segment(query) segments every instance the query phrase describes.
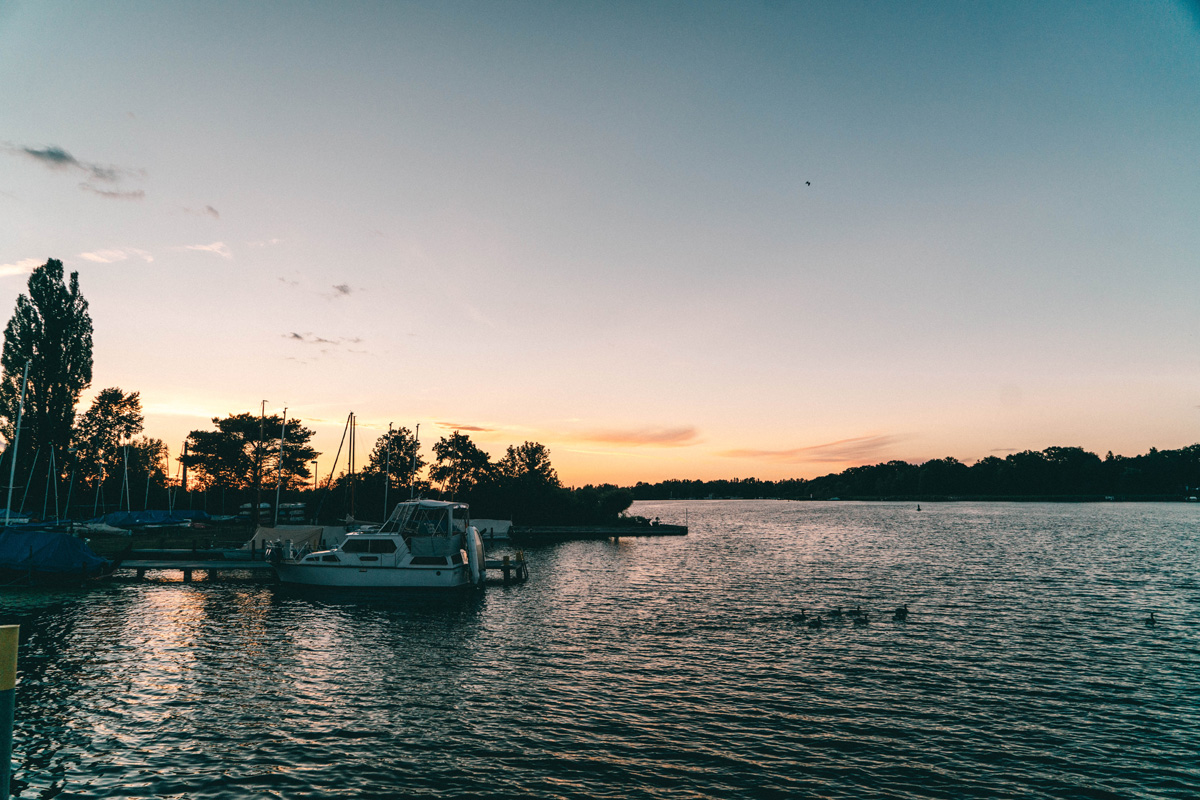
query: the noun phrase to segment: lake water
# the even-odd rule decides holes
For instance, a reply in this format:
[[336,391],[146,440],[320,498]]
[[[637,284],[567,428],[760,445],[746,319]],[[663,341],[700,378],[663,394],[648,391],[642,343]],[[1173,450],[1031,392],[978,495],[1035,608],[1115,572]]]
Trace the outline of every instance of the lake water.
[[[22,624],[13,784],[22,798],[466,797],[599,798],[1194,798],[1200,795],[1200,504],[922,504],[794,503],[771,501],[637,503],[634,512],[692,526],[690,536],[577,542],[529,550],[531,581],[450,598],[311,595],[248,580],[124,582],[88,592],[0,594],[0,623]],[[840,622],[812,631],[792,617],[839,607],[868,609],[869,626]],[[908,622],[892,622],[890,610],[907,603]]]

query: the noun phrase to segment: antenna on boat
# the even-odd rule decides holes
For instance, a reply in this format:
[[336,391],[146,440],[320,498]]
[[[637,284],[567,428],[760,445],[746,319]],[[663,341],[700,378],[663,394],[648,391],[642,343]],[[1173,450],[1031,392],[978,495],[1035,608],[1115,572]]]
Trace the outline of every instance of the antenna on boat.
[[390,421],[387,436],[387,442],[385,462],[385,480],[383,510],[383,518],[386,522],[388,518],[388,493],[390,486],[390,457],[392,445],[392,429],[393,425]]
[[410,500],[415,498],[416,483],[415,480],[415,462],[417,455],[417,451],[419,447],[419,432],[420,422],[415,425],[413,454],[410,460]]
[[31,361],[27,359],[24,370],[21,394],[16,428],[12,445],[13,455],[10,466],[10,480],[8,491],[5,515],[5,529],[9,525],[11,510],[12,495],[15,481],[16,457],[18,450],[28,378]]
[[275,502],[275,511],[273,527],[277,527],[278,523],[280,496],[282,483],[284,450],[284,445],[286,432],[287,408],[285,407],[283,411],[283,420],[281,424],[281,431],[277,472],[277,486]]

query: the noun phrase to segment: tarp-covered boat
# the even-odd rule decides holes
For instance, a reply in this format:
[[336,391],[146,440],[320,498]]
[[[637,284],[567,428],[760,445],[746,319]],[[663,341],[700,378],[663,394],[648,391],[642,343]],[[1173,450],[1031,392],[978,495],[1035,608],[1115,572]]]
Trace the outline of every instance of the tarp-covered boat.
[[0,586],[45,585],[78,585],[84,581],[109,575],[115,567],[113,562],[95,554],[85,541],[61,531],[7,528],[0,532]]
[[118,528],[175,527],[190,525],[195,522],[203,522],[211,519],[207,513],[197,510],[148,510],[134,512],[130,511],[109,513],[93,519],[90,523],[101,523]]

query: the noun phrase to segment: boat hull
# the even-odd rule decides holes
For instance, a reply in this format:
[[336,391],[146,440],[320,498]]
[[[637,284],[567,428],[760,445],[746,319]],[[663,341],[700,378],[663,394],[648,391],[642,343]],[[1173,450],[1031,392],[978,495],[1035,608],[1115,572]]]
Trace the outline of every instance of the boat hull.
[[471,573],[467,564],[441,567],[364,567],[352,565],[299,564],[283,562],[274,566],[280,581],[286,584],[295,585],[358,588],[437,589],[447,589],[472,586]]

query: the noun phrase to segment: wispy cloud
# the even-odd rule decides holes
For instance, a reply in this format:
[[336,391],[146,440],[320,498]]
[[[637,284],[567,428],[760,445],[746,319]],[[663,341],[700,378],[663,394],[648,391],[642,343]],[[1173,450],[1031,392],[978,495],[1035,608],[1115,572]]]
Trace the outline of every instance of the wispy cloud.
[[28,274],[46,262],[35,258],[28,258],[17,262],[0,265],[0,278]]
[[218,242],[220,241],[205,245],[201,244],[191,245],[185,245],[182,249],[205,252],[210,252],[230,260],[233,257],[230,248],[223,242]]
[[126,200],[139,200],[144,199],[146,193],[142,190],[108,190],[99,188],[89,183],[85,182],[78,185],[81,189],[109,199]]
[[202,209],[195,209],[188,207],[184,207],[184,211],[190,214],[211,216],[215,219],[220,219],[220,212],[211,205],[207,205]]
[[92,262],[108,264],[126,260],[132,256],[141,257],[145,262],[149,263],[154,261],[152,254],[144,250],[136,248],[124,248],[122,249],[109,249],[80,253],[79,257]]
[[698,430],[693,426],[680,426],[676,427],[646,427],[631,429],[609,429],[588,431],[573,437],[581,441],[585,441],[634,446],[682,447],[697,444]]
[[900,441],[900,437],[889,435],[875,435],[850,438],[822,444],[789,449],[772,450],[736,449],[718,452],[719,456],[793,463],[815,462],[820,463],[864,462],[877,459],[889,448]]
[[988,451],[991,453],[1014,453],[1019,451],[1015,448],[998,448]]
[[251,247],[261,247],[272,246],[280,243],[282,239],[276,238],[272,238],[267,240],[262,240],[247,242],[246,244]]
[[52,170],[63,172],[84,172],[88,178],[79,184],[80,188],[105,198],[133,200],[142,199],[145,194],[143,190],[133,190],[101,189],[92,183],[115,184],[128,177],[145,177],[144,170],[133,169],[82,161],[60,146],[52,145],[40,148],[9,143],[5,143],[1,146],[9,152],[34,161]]
[[283,336],[289,340],[307,344],[340,346],[346,344],[357,344],[362,342],[361,338],[353,337],[355,338],[340,337],[332,339],[317,336],[310,332],[303,333],[293,332],[289,332]]
[[487,427],[440,421],[435,423],[438,427],[448,430],[474,432],[491,432],[497,430],[496,428]]
[[338,295],[344,296],[352,293],[352,288],[348,284],[342,283],[344,284],[339,284],[332,287]]

